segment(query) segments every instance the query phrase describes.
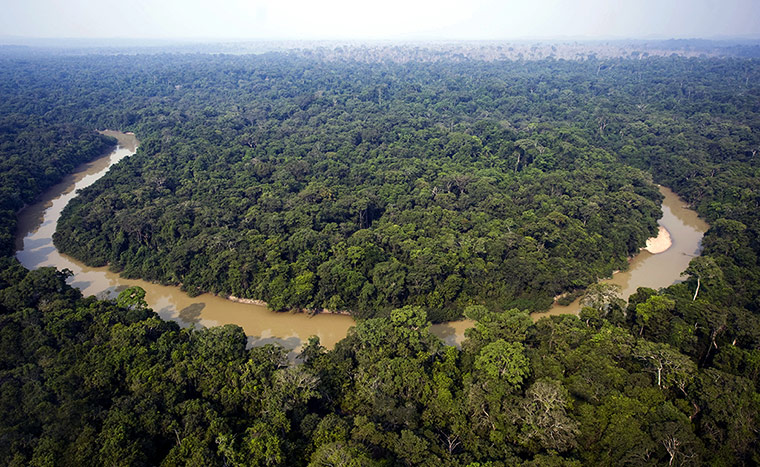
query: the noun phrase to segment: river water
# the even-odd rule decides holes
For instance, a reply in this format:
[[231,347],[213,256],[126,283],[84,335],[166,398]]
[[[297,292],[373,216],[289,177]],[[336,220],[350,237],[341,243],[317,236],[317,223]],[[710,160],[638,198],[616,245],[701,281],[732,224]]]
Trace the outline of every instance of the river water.
[[[688,266],[691,259],[700,254],[702,238],[709,226],[705,221],[698,217],[697,213],[687,207],[685,202],[668,188],[660,186],[659,190],[664,197],[662,208],[663,216],[658,220],[658,224],[666,229],[670,235],[672,244],[665,252],[654,254],[642,249],[630,262],[628,270],[615,273],[612,277],[600,282],[616,284],[621,287],[622,298],[626,300],[640,287],[647,287],[655,289],[666,287],[679,282],[683,279],[680,275]],[[535,320],[545,316],[571,313],[576,314],[580,311],[580,298],[567,306],[555,305],[547,312],[531,314]]]
[[350,316],[326,314],[310,315],[302,313],[275,313],[260,305],[237,303],[208,293],[192,298],[176,287],[159,285],[140,280],[125,279],[103,267],[95,268],[89,267],[57,251],[52,242],[52,236],[62,210],[79,189],[89,186],[106,173],[113,164],[135,152],[137,143],[134,135],[109,131],[104,133],[119,138],[119,147],[112,153],[81,166],[72,174],[43,194],[39,202],[26,208],[19,214],[16,257],[26,268],[33,269],[45,266],[70,269],[74,274],[69,283],[81,290],[85,296],[94,295],[100,298],[114,298],[126,287],[139,286],[147,291],[145,298],[149,306],[163,318],[174,320],[185,326],[198,325],[207,327],[232,323],[239,325],[244,329],[252,345],[263,345],[269,343],[278,343],[289,349],[296,349],[312,335],[317,335],[323,345],[331,349],[337,341],[345,337],[349,328],[356,323]]
[[[346,335],[349,328],[356,323],[350,316],[333,314],[275,313],[261,305],[238,303],[210,294],[190,297],[177,287],[159,285],[136,279],[125,279],[103,267],[92,268],[58,252],[51,240],[62,210],[78,191],[90,185],[105,174],[112,165],[135,152],[138,142],[134,135],[111,131],[103,131],[119,140],[119,146],[112,153],[85,164],[41,196],[39,202],[26,208],[19,213],[16,257],[26,268],[33,269],[45,266],[70,269],[74,274],[69,283],[81,290],[85,296],[94,295],[100,298],[115,298],[125,287],[138,286],[145,290],[147,304],[163,318],[176,321],[184,326],[214,326],[232,323],[241,326],[247,334],[252,345],[278,343],[289,349],[296,349],[312,335],[319,336],[321,343],[330,349]],[[708,225],[696,216],[695,212],[685,208],[683,201],[667,188],[660,187],[665,199],[663,206],[663,218],[658,222],[670,232],[674,244],[666,251],[656,255],[643,251],[632,260],[629,270],[614,275],[610,281],[621,284],[625,299],[640,286],[659,288],[676,283],[692,257],[699,253],[702,236]],[[474,325],[470,320],[433,325],[432,331],[450,345],[461,343],[465,329]],[[579,306],[577,301],[567,307],[555,305],[549,312],[532,314],[534,318],[550,314],[577,313]]]

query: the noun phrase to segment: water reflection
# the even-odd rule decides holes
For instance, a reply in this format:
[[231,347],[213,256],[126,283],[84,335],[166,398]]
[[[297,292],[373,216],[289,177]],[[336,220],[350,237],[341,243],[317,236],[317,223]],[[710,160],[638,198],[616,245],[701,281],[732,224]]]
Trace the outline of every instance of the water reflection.
[[464,339],[465,330],[474,326],[475,322],[474,321],[465,319],[465,320],[454,321],[445,323],[433,324],[431,327],[431,332],[443,340],[446,345],[455,346],[460,347]]
[[206,303],[195,303],[186,307],[179,311],[178,316],[180,320],[186,323],[200,323],[201,319],[201,313],[206,306]]

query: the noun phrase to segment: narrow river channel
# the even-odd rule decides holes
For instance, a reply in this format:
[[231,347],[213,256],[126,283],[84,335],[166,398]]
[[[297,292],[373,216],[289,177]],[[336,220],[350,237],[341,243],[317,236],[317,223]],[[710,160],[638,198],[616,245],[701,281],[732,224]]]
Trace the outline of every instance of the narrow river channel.
[[[69,283],[81,290],[85,296],[94,295],[100,298],[114,298],[126,287],[139,286],[145,290],[147,304],[163,318],[176,321],[185,326],[195,325],[208,327],[232,323],[241,326],[247,334],[252,345],[278,343],[289,349],[296,349],[312,335],[319,336],[322,344],[330,348],[347,334],[349,328],[356,323],[350,316],[329,314],[275,313],[260,305],[239,303],[211,294],[190,297],[177,287],[159,285],[140,280],[125,279],[103,267],[92,268],[59,253],[52,243],[52,237],[62,210],[80,189],[87,187],[105,174],[112,165],[134,153],[138,144],[134,135],[111,131],[104,131],[119,140],[119,146],[111,153],[84,165],[42,195],[39,202],[26,208],[19,214],[16,257],[26,268],[33,269],[48,266],[71,270],[74,274]],[[673,244],[667,251],[655,255],[644,250],[632,260],[630,270],[614,275],[611,281],[622,285],[625,299],[640,286],[656,288],[668,286],[678,281],[691,258],[699,253],[702,235],[708,226],[694,212],[684,207],[683,201],[667,188],[661,187],[664,197],[663,218],[658,222],[670,232]],[[473,324],[466,320],[432,326],[433,332],[450,345],[461,342],[466,328]],[[567,307],[554,306],[548,313],[534,314],[534,318],[550,314],[577,313],[579,306],[577,301]]]

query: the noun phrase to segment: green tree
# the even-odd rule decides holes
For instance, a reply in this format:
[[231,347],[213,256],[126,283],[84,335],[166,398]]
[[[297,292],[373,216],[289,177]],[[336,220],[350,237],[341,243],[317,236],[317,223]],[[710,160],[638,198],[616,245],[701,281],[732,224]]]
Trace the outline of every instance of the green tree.
[[689,275],[696,279],[696,286],[692,300],[696,301],[700,288],[701,284],[704,280],[708,284],[714,281],[718,284],[722,281],[722,271],[711,257],[701,256],[693,259],[690,263],[688,268],[684,271],[683,275]]
[[485,346],[478,355],[475,360],[475,369],[484,373],[486,377],[491,380],[496,381],[500,384],[507,383],[513,387],[518,388],[529,374],[529,362],[524,353],[524,348],[522,344],[518,343],[509,343],[501,339],[499,339]]

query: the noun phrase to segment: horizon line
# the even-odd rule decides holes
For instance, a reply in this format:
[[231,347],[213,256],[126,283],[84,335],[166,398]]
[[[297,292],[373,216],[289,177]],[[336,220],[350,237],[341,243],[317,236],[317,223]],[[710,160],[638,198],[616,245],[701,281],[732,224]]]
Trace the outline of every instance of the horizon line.
[[[241,42],[289,42],[296,43],[311,42],[350,43],[417,43],[421,42],[476,43],[541,42],[553,43],[562,42],[627,42],[666,41],[697,41],[728,42],[747,41],[760,43],[760,35],[744,35],[728,36],[724,35],[710,36],[667,36],[661,35],[637,36],[531,36],[496,38],[432,37],[360,38],[338,37],[333,38],[261,37],[136,37],[123,36],[103,37],[75,37],[0,35],[0,45],[16,45],[29,46],[29,43],[53,41],[86,42],[96,46],[98,42],[104,43],[123,42],[137,42],[199,44]],[[45,46],[65,47],[65,44],[48,44]],[[27,42],[19,44],[11,41]]]

